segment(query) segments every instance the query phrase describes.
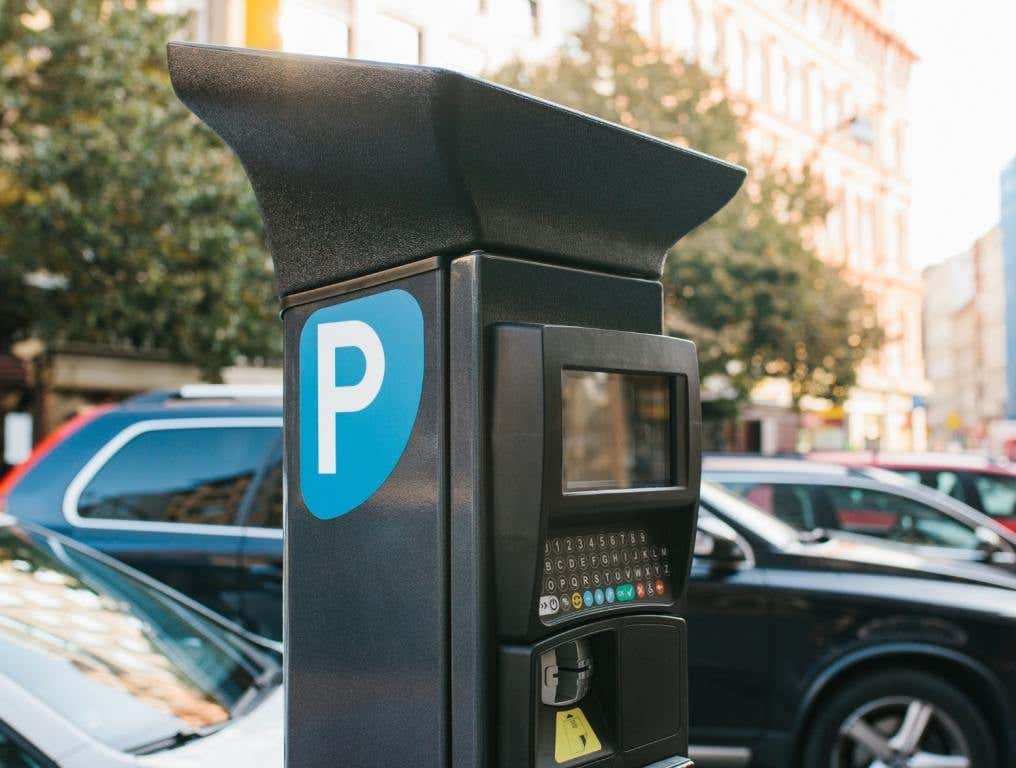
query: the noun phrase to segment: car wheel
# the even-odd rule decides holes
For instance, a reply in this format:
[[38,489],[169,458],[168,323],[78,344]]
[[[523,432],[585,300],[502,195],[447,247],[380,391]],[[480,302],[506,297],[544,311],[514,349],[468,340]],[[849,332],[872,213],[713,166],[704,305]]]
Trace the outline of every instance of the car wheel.
[[937,676],[919,671],[896,671],[861,678],[846,685],[821,706],[804,736],[804,768],[998,768],[989,727],[979,711],[961,691]]

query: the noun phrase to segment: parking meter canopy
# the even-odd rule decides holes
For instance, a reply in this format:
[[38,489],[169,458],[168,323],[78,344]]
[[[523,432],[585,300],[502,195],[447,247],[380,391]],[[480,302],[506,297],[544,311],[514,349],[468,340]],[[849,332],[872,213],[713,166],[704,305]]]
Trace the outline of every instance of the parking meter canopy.
[[261,205],[281,296],[392,268],[437,254],[461,254],[475,249],[501,253],[526,253],[536,260],[657,279],[668,247],[722,208],[742,184],[745,170],[706,156],[487,82],[446,70],[174,43],[169,46],[170,70],[177,95],[227,142],[243,162]]

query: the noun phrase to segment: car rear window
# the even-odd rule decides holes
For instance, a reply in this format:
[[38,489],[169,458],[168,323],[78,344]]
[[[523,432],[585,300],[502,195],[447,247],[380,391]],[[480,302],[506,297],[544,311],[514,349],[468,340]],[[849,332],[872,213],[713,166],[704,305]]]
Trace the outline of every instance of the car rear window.
[[980,497],[982,506],[985,513],[993,517],[1008,518],[1016,517],[1016,477],[1000,475],[974,475],[974,484]]
[[109,458],[85,485],[77,499],[76,508],[80,518],[140,522],[180,523],[210,525],[235,525],[239,513],[280,437],[279,427],[202,427],[166,429],[156,426],[133,437]]

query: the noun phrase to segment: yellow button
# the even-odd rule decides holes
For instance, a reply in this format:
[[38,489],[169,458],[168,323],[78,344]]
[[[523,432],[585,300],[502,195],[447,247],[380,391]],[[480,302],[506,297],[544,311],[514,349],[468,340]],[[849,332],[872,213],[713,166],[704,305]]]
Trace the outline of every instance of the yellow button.
[[577,610],[577,609],[581,608],[583,603],[581,595],[576,592],[571,596],[571,601],[573,608]]

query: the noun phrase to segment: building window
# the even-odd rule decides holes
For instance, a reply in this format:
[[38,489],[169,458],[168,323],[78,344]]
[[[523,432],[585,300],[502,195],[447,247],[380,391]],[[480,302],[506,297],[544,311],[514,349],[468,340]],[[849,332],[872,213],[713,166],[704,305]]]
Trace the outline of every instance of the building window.
[[776,46],[770,48],[769,65],[769,102],[776,111],[784,114],[787,104],[787,62]]
[[718,35],[715,20],[708,14],[703,14],[699,37],[699,60],[701,65],[706,68],[711,70],[716,67],[717,62],[719,43]]
[[409,23],[386,14],[379,14],[375,21],[376,38],[372,43],[370,55],[379,61],[407,64],[419,64],[422,60],[422,35],[419,28]]
[[282,0],[279,17],[279,33],[283,51],[295,53],[343,57],[350,56],[350,22],[348,8],[342,3],[327,2],[323,0]]
[[764,96],[765,84],[765,69],[761,44],[750,42],[742,35],[742,39],[746,52],[746,85],[749,96],[756,100],[761,101]]
[[800,123],[804,121],[805,111],[805,94],[801,70],[791,69],[789,76],[789,112],[791,120],[795,122]]
[[694,60],[697,54],[696,47],[697,13],[694,3],[683,0],[677,0],[672,12],[673,36],[675,48],[681,56],[690,61]]
[[745,90],[745,53],[742,35],[732,20],[727,20],[724,36],[724,53],[728,84],[734,90],[740,92]]

